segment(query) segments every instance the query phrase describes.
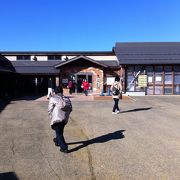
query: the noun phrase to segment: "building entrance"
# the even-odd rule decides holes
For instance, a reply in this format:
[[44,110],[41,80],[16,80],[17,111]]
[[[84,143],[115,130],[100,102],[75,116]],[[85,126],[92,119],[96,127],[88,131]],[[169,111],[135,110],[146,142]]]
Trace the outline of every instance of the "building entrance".
[[77,82],[76,85],[77,83],[77,90],[76,88],[77,93],[82,93],[83,91],[83,89],[81,87],[83,80],[86,79],[86,75],[77,75],[77,80],[76,78]]
[[75,81],[76,85],[75,92],[78,93],[82,93],[83,91],[83,89],[81,87],[83,80],[86,79],[87,81],[88,83],[89,81],[90,87],[91,92],[92,90],[92,74],[90,73],[80,73],[79,75],[79,73],[75,75]]

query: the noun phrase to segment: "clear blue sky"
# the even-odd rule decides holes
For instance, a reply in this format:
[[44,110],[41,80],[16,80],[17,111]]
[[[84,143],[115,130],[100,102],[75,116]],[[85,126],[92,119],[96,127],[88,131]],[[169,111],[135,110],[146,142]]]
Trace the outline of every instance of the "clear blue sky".
[[116,42],[174,42],[180,41],[180,0],[1,0],[0,5],[0,51],[110,51]]

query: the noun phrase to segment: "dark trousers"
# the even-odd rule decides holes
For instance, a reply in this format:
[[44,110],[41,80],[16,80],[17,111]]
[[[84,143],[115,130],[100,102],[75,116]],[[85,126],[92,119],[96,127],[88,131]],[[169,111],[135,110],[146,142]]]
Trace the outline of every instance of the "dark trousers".
[[73,89],[71,88],[69,88],[69,94],[72,94]]
[[115,110],[119,111],[119,106],[118,105],[119,99],[117,98],[113,98],[114,100],[113,112],[117,111]]
[[88,93],[88,90],[84,90],[84,93],[87,97]]
[[64,150],[68,149],[68,147],[65,141],[63,133],[64,133],[64,128],[66,124],[62,122],[58,123],[53,125],[53,129],[54,129],[56,133],[56,137],[57,143],[60,147],[63,151]]

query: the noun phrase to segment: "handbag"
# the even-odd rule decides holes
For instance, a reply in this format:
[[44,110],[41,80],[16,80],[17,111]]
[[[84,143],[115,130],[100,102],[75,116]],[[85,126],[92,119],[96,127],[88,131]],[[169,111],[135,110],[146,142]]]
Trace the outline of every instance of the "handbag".
[[116,96],[120,94],[120,90],[114,86],[112,88],[112,95]]

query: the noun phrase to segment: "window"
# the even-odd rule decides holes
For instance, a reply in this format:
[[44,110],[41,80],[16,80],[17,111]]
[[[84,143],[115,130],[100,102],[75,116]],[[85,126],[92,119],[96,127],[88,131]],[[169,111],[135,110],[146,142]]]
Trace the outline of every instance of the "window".
[[154,82],[154,71],[153,66],[146,66],[147,80],[148,85],[147,86],[147,93],[148,95],[152,95],[154,92],[154,86],[153,88]]
[[153,86],[148,86],[147,89],[147,94],[149,95],[153,95]]
[[147,74],[151,74],[155,71],[153,71],[153,66],[146,66],[146,70]]
[[161,66],[155,66],[155,84],[157,84],[162,85],[163,83],[163,72],[162,74],[163,70],[163,67]]
[[133,73],[134,71],[134,67],[132,66],[128,66],[127,69],[128,74],[129,73]]
[[178,66],[174,66],[174,94],[179,95],[180,95],[180,66],[176,65]]
[[155,72],[160,73],[162,73],[163,69],[163,67],[161,66],[155,66]]
[[174,71],[180,73],[180,66],[176,65],[178,66],[174,66]]
[[164,71],[165,73],[168,72],[172,73],[172,66],[164,66]]
[[180,74],[175,74],[174,77],[174,84],[180,84]]
[[162,95],[163,93],[163,87],[161,86],[155,86],[155,95]]
[[142,74],[145,69],[143,66],[142,66],[135,66],[135,72],[138,73],[140,71]]
[[61,56],[59,55],[49,55],[48,58],[48,60],[61,60]]
[[18,60],[30,60],[30,55],[17,55],[16,58]]
[[167,84],[172,84],[172,76],[173,78],[172,74],[166,74],[165,72],[164,79],[164,83]]
[[162,74],[156,74],[155,77],[155,84],[162,84]]
[[148,85],[152,85],[154,82],[154,80],[153,75],[148,75]]
[[127,68],[127,91],[145,91],[144,88],[139,86],[138,83],[138,76],[145,73],[145,69],[144,66],[130,66],[128,67]]
[[180,85],[174,85],[174,94],[176,95],[180,95]]
[[172,86],[170,84],[169,86],[165,86],[164,89],[164,93],[165,95],[172,94]]
[[135,91],[135,90],[134,87],[135,89],[134,82],[134,76],[129,74],[128,73],[127,80],[127,90],[130,91]]
[[[128,91],[143,91],[147,90],[147,94],[155,94],[159,95],[166,94],[164,95],[176,94],[180,94],[180,65],[149,65],[145,66],[127,66],[126,73],[127,77],[126,86],[127,84],[126,89]],[[147,76],[147,88],[145,89],[138,84],[138,79],[137,77],[142,74],[146,74]]]
[[134,79],[133,81],[134,77],[134,66],[128,66],[127,69],[127,91],[134,91],[135,90],[134,87],[135,89],[134,83]]

